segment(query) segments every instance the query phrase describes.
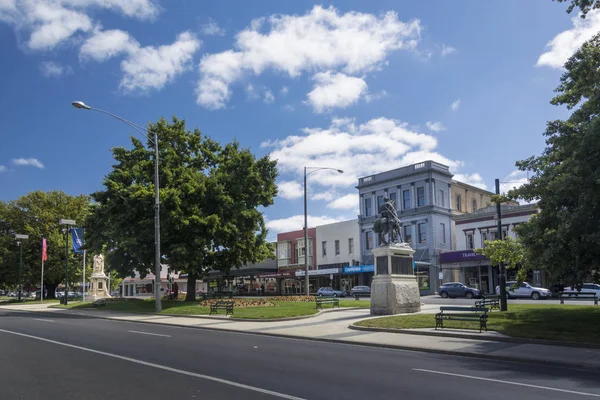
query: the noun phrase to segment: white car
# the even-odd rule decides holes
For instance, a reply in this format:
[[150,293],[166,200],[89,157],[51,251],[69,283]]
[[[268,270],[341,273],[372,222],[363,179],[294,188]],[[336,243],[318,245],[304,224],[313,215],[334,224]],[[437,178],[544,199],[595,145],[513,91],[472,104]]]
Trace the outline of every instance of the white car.
[[[596,297],[600,297],[600,284],[590,283],[584,283],[581,288],[581,292],[590,293],[595,293]],[[574,287],[565,287],[563,291],[563,293],[579,293],[579,291]]]
[[[528,297],[534,299],[534,300],[551,298],[552,292],[548,289],[536,287],[531,286],[528,282],[523,282],[515,288],[511,290],[511,286],[517,285],[517,281],[511,281],[507,282],[506,281],[507,295],[508,298]],[[496,293],[500,295],[500,289],[498,285],[496,288]]]

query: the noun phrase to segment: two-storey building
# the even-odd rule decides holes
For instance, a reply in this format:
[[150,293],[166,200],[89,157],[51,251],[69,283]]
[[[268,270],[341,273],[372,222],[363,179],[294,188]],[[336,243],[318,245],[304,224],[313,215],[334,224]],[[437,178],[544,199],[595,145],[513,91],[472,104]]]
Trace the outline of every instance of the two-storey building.
[[317,241],[317,235],[316,228],[312,227],[307,229],[308,241],[308,246],[305,246],[304,239],[304,230],[300,230],[289,232],[278,233],[277,238],[277,259],[278,277],[282,280],[280,283],[281,292],[285,294],[300,294],[305,293],[304,285],[305,285],[304,279],[297,279],[296,275],[300,276],[304,270],[307,254],[309,270],[316,270],[316,261],[314,255],[314,245]]

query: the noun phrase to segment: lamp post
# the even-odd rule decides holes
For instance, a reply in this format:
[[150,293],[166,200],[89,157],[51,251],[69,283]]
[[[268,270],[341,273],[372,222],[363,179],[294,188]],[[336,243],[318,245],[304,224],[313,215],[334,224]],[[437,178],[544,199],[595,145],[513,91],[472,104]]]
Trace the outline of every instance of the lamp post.
[[158,136],[156,132],[153,132],[123,118],[109,112],[100,109],[94,108],[80,101],[73,101],[72,104],[75,108],[100,112],[116,119],[124,123],[137,131],[150,140],[148,134],[153,134],[154,148],[154,158],[155,202],[154,206],[155,214],[155,221],[154,225],[155,235],[155,288],[155,311],[160,312],[162,308],[160,294],[161,280],[160,282],[161,266],[160,261],[161,257],[160,248],[160,211],[159,188],[159,159]]
[[[506,269],[503,262],[500,262],[499,269],[500,309],[500,311],[507,311],[507,302],[506,279]],[[498,240],[503,240],[502,232],[501,211],[501,203],[498,201],[496,205],[497,209],[497,222]],[[500,183],[499,179],[495,179],[495,184],[496,194],[499,195],[500,193]]]
[[59,225],[65,225],[66,227],[63,231],[65,235],[65,289],[63,298],[64,300],[64,305],[68,305],[68,291],[69,287],[68,282],[68,260],[69,250],[68,252],[69,235],[71,227],[76,225],[75,220],[63,219],[59,219]]
[[[305,290],[306,296],[309,296],[309,265],[308,258],[309,254],[308,239],[307,212],[307,176],[311,174],[320,170],[331,170],[336,171],[341,174],[343,173],[343,170],[338,169],[329,167],[306,167],[305,165],[304,170],[304,232],[305,266]],[[313,260],[314,258],[314,245],[313,247]],[[307,173],[308,170],[312,170],[311,171]]]
[[17,240],[17,244],[19,247],[20,254],[19,265],[19,282],[18,301],[20,302],[22,299],[22,255],[23,251],[22,249],[23,247],[21,242],[22,240],[26,240],[30,237],[29,236],[24,234],[15,234],[15,239]]

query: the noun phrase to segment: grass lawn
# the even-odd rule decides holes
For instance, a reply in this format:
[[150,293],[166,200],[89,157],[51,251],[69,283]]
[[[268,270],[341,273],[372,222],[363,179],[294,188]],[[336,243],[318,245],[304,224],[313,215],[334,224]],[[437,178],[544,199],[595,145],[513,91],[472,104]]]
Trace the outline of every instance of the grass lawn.
[[[596,343],[600,343],[600,306],[542,305],[510,304],[507,312],[502,312],[495,311],[489,314],[488,325],[488,330],[494,330],[512,337],[538,339]],[[406,329],[417,328],[435,328],[435,319],[433,314],[417,314],[415,315],[387,317],[360,321],[355,325],[369,327]],[[462,321],[444,321],[445,328],[472,329],[479,330],[478,323],[474,323]]]
[[[0,297],[0,304],[10,304],[19,303],[16,297]],[[31,304],[36,303],[40,303],[40,302],[39,298],[38,300],[31,298],[22,298],[21,304],[22,303],[27,303]],[[50,300],[45,299],[44,298],[43,303],[58,303],[59,301],[58,299],[54,299]]]
[[354,299],[350,300],[346,300],[342,299],[340,301],[340,307],[353,307],[366,308],[370,308],[370,300],[358,300],[358,301]]

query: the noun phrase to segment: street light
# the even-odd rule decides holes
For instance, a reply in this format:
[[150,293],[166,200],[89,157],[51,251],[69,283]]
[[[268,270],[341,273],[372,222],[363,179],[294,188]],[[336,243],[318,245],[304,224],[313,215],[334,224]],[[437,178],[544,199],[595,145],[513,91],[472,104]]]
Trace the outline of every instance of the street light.
[[[327,167],[304,167],[304,238],[305,260],[305,288],[306,296],[309,296],[309,267],[308,258],[309,252],[308,243],[307,210],[307,176],[311,174],[320,170],[331,170],[336,171],[341,174],[343,173],[343,170]],[[314,258],[315,247],[313,244],[313,260]],[[312,170],[311,172],[307,173],[307,170]]]
[[68,254],[69,256],[68,245],[69,241],[68,239],[71,227],[76,225],[75,220],[63,219],[59,219],[59,225],[64,225],[67,227],[62,231],[65,235],[65,287],[63,299],[64,299],[64,305],[68,305],[68,288],[69,290],[68,281]]
[[22,248],[21,241],[29,239],[29,236],[25,234],[15,234],[15,239],[17,240],[17,244],[19,247],[20,252],[19,271],[19,282],[18,301],[20,302],[22,298]]
[[162,308],[160,294],[160,290],[161,284],[160,280],[161,272],[161,266],[160,261],[161,257],[160,248],[160,211],[159,188],[159,159],[158,136],[156,132],[153,132],[134,123],[116,115],[106,111],[92,107],[80,101],[73,101],[72,104],[75,108],[100,112],[116,119],[124,123],[137,131],[150,140],[148,134],[154,134],[154,148],[155,195],[155,203],[154,207],[155,211],[155,270],[155,311],[160,312]]

